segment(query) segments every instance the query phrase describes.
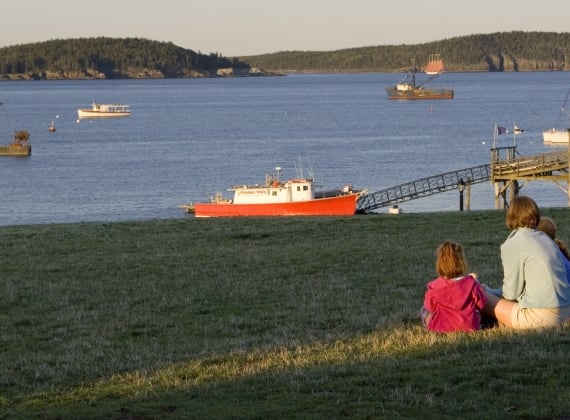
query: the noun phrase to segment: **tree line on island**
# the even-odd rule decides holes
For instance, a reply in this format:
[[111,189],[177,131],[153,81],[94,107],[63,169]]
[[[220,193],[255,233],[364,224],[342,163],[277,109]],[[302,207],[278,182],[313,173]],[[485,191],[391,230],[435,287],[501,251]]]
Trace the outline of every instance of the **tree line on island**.
[[245,74],[251,70],[250,66],[236,58],[228,58],[216,53],[206,55],[192,50],[179,47],[169,42],[161,42],[138,38],[119,38],[98,37],[47,41],[0,48],[0,77],[12,79],[98,79],[143,78],[207,77],[216,76],[220,69],[232,69],[237,74]]
[[79,79],[148,78],[214,77],[270,75],[299,72],[328,73],[339,72],[400,72],[408,70],[414,61],[418,68],[425,64],[430,54],[439,53],[444,59],[446,72],[483,71],[499,72],[510,71],[562,71],[570,69],[566,62],[570,60],[570,33],[536,32],[512,32],[463,36],[423,44],[405,45],[374,46],[327,51],[286,51],[253,56],[225,57],[217,53],[204,54],[176,46],[170,42],[161,42],[138,38],[112,38],[104,37],[55,40],[0,48],[0,79]]
[[240,57],[244,62],[269,70],[288,73],[297,72],[375,72],[386,73],[408,71],[414,62],[420,68],[425,65],[430,54],[438,54],[443,58],[446,72],[463,72],[478,71],[482,72],[553,71],[570,70],[570,33],[536,32],[524,32],[514,31],[489,34],[463,36],[427,43],[411,45],[372,46],[331,51],[287,51],[261,55]]

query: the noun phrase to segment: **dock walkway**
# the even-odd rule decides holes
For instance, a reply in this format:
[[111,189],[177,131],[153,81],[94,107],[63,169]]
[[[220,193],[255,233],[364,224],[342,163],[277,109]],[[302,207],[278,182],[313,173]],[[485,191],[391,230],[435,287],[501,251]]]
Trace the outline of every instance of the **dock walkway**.
[[[516,146],[491,149],[491,164],[487,164],[445,173],[416,180],[364,195],[357,201],[356,213],[366,213],[384,207],[392,206],[399,203],[453,190],[458,190],[459,185],[468,185],[490,181],[496,185],[495,192],[495,198],[498,206],[499,198],[503,198],[506,206],[506,199],[505,190],[511,186],[515,186],[515,194],[521,188],[517,185],[519,181],[535,181],[539,180],[556,182],[560,186],[561,182],[569,183],[569,153],[568,149],[527,157],[516,157]],[[570,196],[569,187],[564,190],[569,196],[570,204]],[[502,158],[501,154],[507,155]]]
[[457,189],[461,181],[472,184],[490,181],[490,164],[478,166],[445,173],[420,179],[368,194],[361,197],[357,203],[357,213],[365,213],[379,208],[391,206],[399,203],[411,200]]

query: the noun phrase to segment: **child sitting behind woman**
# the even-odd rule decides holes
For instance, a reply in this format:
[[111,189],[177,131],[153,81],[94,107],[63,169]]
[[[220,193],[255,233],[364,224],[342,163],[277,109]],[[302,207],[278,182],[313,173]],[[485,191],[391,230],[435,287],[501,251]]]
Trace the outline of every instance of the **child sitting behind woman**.
[[481,316],[479,311],[485,306],[487,299],[485,292],[477,280],[475,273],[467,274],[467,266],[462,246],[457,243],[446,241],[438,247],[436,255],[436,270],[438,278],[428,283],[423,306],[420,311],[420,316],[422,323],[428,330],[445,333],[456,331],[473,331],[481,328]]
[[545,233],[553,240],[555,241],[563,255],[568,259],[570,259],[570,252],[566,243],[557,237],[557,229],[556,225],[552,219],[545,216],[541,216],[537,228],[537,230],[543,231]]

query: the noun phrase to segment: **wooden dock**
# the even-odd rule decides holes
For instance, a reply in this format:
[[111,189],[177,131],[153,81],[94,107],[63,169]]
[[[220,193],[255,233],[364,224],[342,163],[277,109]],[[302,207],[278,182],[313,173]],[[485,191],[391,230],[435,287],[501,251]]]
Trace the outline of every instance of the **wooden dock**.
[[568,202],[570,207],[570,185],[569,160],[570,148],[528,157],[519,155],[515,146],[491,149],[491,181],[495,187],[495,208],[508,207],[508,203],[523,187],[527,183],[533,181],[547,181],[554,182],[568,197]]

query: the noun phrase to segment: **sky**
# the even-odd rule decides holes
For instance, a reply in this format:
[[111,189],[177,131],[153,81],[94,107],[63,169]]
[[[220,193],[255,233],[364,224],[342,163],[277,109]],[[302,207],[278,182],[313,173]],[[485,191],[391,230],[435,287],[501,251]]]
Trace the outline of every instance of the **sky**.
[[23,0],[13,1],[1,8],[0,47],[59,39],[105,36],[122,38],[133,37],[173,43],[178,46],[206,54],[216,53],[229,57],[234,57],[285,51],[329,51],[350,48],[385,45],[418,44],[469,35],[516,31],[570,32],[570,0],[542,0],[534,3],[521,0],[263,0],[100,0],[93,2],[73,0]]

